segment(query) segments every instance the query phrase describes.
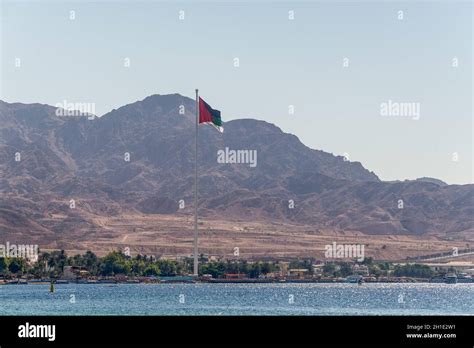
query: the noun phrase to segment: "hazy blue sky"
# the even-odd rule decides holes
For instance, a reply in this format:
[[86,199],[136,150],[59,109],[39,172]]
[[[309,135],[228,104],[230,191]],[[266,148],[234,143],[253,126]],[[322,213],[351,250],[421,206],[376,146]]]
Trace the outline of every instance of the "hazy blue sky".
[[[21,2],[3,1],[1,8],[1,71],[0,99],[10,102],[55,104],[64,100],[72,102],[94,102],[99,115],[152,94],[180,93],[193,98],[195,87],[213,107],[220,109],[224,120],[251,117],[266,120],[297,136],[308,146],[340,155],[348,153],[351,161],[358,161],[385,180],[410,179],[425,176],[436,177],[451,183],[473,183],[472,60],[472,3],[468,2],[322,2],[310,1],[297,3],[264,1],[229,3],[207,2],[77,2],[69,1],[41,2]],[[380,104],[387,101],[420,103],[420,119],[380,116]],[[459,67],[452,68],[453,56],[459,59]],[[185,20],[179,20],[179,10],[185,10]],[[343,57],[349,58],[349,67],[343,68]],[[295,114],[288,114],[288,105],[294,105]],[[404,20],[398,20],[398,10],[404,11]],[[127,56],[131,63],[129,69],[123,66]],[[240,67],[234,67],[234,57],[239,57]],[[15,67],[15,58],[21,58],[21,67]],[[70,20],[70,10],[75,10],[75,20]],[[290,9],[294,11],[294,20],[288,19]],[[455,151],[460,160],[452,161]]]

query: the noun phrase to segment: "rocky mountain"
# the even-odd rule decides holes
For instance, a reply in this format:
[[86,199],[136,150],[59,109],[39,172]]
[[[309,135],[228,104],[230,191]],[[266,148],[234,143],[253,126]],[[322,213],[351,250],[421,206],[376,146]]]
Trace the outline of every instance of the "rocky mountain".
[[[74,229],[96,230],[101,228],[93,217],[110,216],[130,213],[151,214],[192,214],[194,167],[194,100],[177,94],[167,95],[154,95],[112,111],[101,117],[71,116],[57,116],[55,107],[40,104],[0,103],[0,233],[44,236],[62,233],[73,233]],[[474,185],[443,185],[435,179],[400,182],[384,182],[357,162],[350,162],[326,152],[308,148],[294,135],[284,133],[276,125],[253,119],[239,119],[224,123],[225,131],[222,135],[204,124],[199,127],[199,153],[198,157],[200,209],[200,216],[218,216],[229,219],[248,219],[306,225],[343,231],[357,231],[368,234],[450,234],[474,232]],[[256,150],[256,163],[218,163],[218,150]],[[180,201],[186,203],[180,210]]]

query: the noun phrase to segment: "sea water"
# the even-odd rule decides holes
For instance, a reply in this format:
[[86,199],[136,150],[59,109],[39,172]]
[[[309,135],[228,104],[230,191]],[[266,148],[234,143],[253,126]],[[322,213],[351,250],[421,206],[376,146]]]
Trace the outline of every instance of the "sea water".
[[438,284],[416,283],[405,284],[383,283],[366,283],[362,285],[343,283],[329,284],[212,284],[57,284],[55,293],[49,293],[49,285],[0,285],[0,315],[243,315],[302,315],[306,316],[323,315],[474,315],[474,284]]

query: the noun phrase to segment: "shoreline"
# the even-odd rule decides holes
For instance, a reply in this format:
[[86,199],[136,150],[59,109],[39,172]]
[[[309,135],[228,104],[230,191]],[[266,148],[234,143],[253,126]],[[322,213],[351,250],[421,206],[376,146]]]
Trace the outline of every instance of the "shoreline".
[[226,279],[198,280],[194,279],[185,280],[181,279],[177,280],[168,279],[164,280],[158,279],[136,280],[118,280],[110,279],[88,280],[70,280],[34,279],[30,280],[22,279],[16,279],[12,280],[0,280],[0,286],[5,285],[49,285],[53,282],[55,285],[70,284],[92,285],[123,284],[344,284],[370,284],[374,283],[387,284],[409,284],[420,283],[424,284],[428,283],[433,284],[474,284],[472,280],[466,281],[434,280],[411,279],[393,280],[364,280],[361,282],[349,281],[345,279],[324,280],[310,279],[273,280],[261,279],[238,279],[240,280]]

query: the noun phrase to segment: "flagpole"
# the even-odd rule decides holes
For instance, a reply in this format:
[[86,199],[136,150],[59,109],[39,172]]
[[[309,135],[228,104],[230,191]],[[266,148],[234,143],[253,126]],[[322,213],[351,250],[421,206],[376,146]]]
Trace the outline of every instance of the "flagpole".
[[198,141],[198,135],[199,113],[199,96],[198,89],[196,89],[196,111],[195,134],[195,182],[194,189],[195,187],[194,194],[194,214],[195,212],[194,221],[194,276],[198,276],[198,165],[197,161]]

